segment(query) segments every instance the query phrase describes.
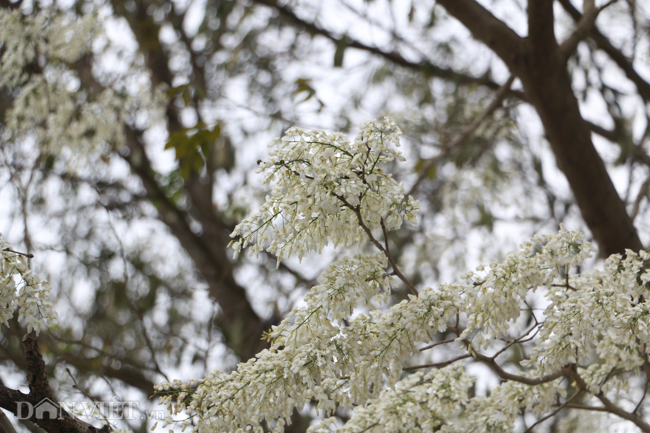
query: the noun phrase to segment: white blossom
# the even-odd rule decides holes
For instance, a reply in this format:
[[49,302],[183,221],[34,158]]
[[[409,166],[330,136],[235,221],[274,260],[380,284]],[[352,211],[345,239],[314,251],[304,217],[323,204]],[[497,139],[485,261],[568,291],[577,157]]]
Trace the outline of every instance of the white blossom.
[[38,333],[43,329],[57,323],[56,314],[52,309],[50,294],[51,289],[49,282],[42,280],[29,269],[24,255],[14,252],[9,243],[3,240],[0,233],[0,252],[3,256],[0,265],[0,323],[9,326],[9,320],[13,318],[15,310],[18,309],[19,314],[18,321],[26,327],[28,332],[34,331]]

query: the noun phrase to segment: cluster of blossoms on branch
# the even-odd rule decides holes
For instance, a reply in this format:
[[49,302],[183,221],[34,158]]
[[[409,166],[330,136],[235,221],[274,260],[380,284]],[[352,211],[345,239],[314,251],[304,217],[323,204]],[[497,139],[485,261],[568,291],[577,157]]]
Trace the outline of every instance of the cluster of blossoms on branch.
[[[272,345],[228,374],[217,371],[196,383],[163,383],[156,390],[175,416],[190,415],[182,422],[198,431],[283,431],[293,412],[313,403],[326,418],[343,409],[351,415],[343,427],[337,417],[329,417],[310,427],[311,432],[339,430],[344,432],[423,431],[462,432],[511,431],[523,413],[534,417],[536,425],[580,401],[581,408],[613,413],[649,432],[650,428],[637,413],[645,397],[645,392],[633,410],[625,406],[620,391],[631,397],[630,386],[649,365],[650,317],[645,300],[650,284],[647,252],[609,257],[603,269],[587,273],[575,272],[594,251],[582,234],[561,229],[556,235],[536,235],[504,260],[465,274],[460,282],[421,289],[389,309],[382,308],[386,297],[399,281],[413,287],[399,270],[388,246],[387,231],[399,228],[404,219],[414,224],[417,202],[403,197],[402,187],[380,169],[381,164],[400,157],[393,147],[398,144],[399,130],[389,119],[364,124],[358,138],[351,145],[338,135],[292,129],[284,139],[274,141],[270,161],[260,164],[268,181],[276,184],[260,211],[235,228],[235,252],[251,244],[254,253],[266,246],[280,258],[321,250],[328,242],[348,244],[368,239],[380,253],[345,257],[329,266],[304,301],[266,334]],[[486,395],[472,395],[475,378],[468,373],[467,364],[482,363],[503,381]],[[444,362],[413,366],[420,352],[449,345],[462,354]],[[537,304],[542,298],[544,313],[536,312],[528,302],[534,291]],[[381,229],[383,244],[375,236]]]
[[42,329],[57,323],[56,314],[52,309],[50,294],[50,285],[48,281],[43,280],[29,269],[25,255],[14,251],[9,243],[2,239],[2,235],[0,233],[0,252],[2,259],[0,263],[0,323],[9,326],[9,320],[14,317],[14,312],[18,309],[20,323],[26,326],[28,332],[34,331],[38,333]]
[[353,142],[346,141],[340,133],[331,134],[321,131],[306,131],[296,128],[289,129],[283,137],[270,142],[271,150],[268,161],[259,163],[259,171],[264,173],[265,183],[274,185],[271,193],[256,214],[237,225],[231,236],[239,238],[232,244],[236,254],[249,245],[251,252],[258,253],[266,244],[269,252],[276,255],[279,262],[283,257],[296,256],[300,258],[314,251],[319,252],[330,242],[347,245],[364,240],[366,231],[382,227],[386,230],[399,228],[405,218],[411,225],[415,224],[419,203],[411,197],[404,198],[403,186],[395,181],[390,174],[384,172],[382,164],[395,160],[405,160],[395,147],[399,146],[400,130],[389,118],[379,122],[366,122]]

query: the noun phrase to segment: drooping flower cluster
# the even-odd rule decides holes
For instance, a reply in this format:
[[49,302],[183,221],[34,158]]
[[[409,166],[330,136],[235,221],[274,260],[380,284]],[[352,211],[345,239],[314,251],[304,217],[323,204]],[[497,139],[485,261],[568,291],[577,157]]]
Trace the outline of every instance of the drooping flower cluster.
[[[396,204],[406,203],[395,183],[368,161],[388,161],[397,154],[384,158],[372,153],[375,145],[366,147],[366,156],[347,151],[353,147],[334,134],[293,132],[285,142],[276,142],[271,163],[262,164],[268,179],[278,184],[258,214],[236,227],[236,252],[250,243],[256,252],[265,244],[280,256],[317,251],[329,242],[348,244],[368,235],[382,254],[349,256],[329,266],[304,301],[266,334],[272,346],[230,373],[214,372],[196,387],[178,382],[157,387],[163,401],[171,404],[173,413],[189,412],[197,431],[283,431],[293,412],[313,402],[322,414],[330,415],[340,408],[352,413],[343,427],[334,416],[311,427],[311,431],[376,432],[394,431],[511,432],[521,414],[530,414],[538,423],[558,413],[577,397],[599,400],[605,409],[642,427],[646,426],[634,412],[616,411],[616,391],[627,391],[644,366],[650,366],[650,317],[646,301],[650,287],[650,254],[643,252],[609,257],[603,269],[584,274],[575,272],[594,251],[582,234],[561,229],[556,235],[536,235],[502,261],[466,274],[461,282],[423,289],[387,310],[378,307],[395,282],[386,267],[396,262],[373,236],[373,228],[397,228],[400,223],[387,223],[391,217],[414,219],[415,205],[401,215]],[[503,381],[486,395],[469,396],[473,379],[468,373],[466,362],[478,362],[490,369]],[[429,347],[457,343],[464,354],[438,364],[411,365],[421,343]],[[387,119],[380,125],[368,124],[355,142],[362,148],[372,133],[377,145],[396,128]],[[527,302],[532,295],[545,309],[537,313]],[[427,368],[429,372],[410,374],[405,371]],[[328,170],[319,170],[320,157]],[[522,317],[527,326],[516,325]]]
[[260,163],[259,171],[265,173],[264,182],[275,185],[257,214],[238,224],[231,236],[238,239],[232,244],[236,254],[250,244],[252,252],[259,252],[267,244],[267,250],[280,259],[294,255],[301,258],[308,253],[322,250],[330,241],[337,245],[358,242],[365,236],[364,231],[379,228],[382,223],[387,230],[399,228],[405,219],[414,225],[419,204],[410,197],[404,199],[404,187],[383,171],[382,165],[395,159],[403,160],[402,155],[395,149],[399,144],[400,129],[388,118],[381,121],[365,123],[354,141],[350,142],[337,133],[331,134],[321,131],[306,131],[296,128],[289,129],[285,136],[272,142],[268,161]]
[[26,326],[29,333],[33,330],[37,332],[56,323],[56,315],[53,311],[50,296],[50,287],[49,282],[42,280],[29,269],[24,255],[13,252],[9,243],[3,240],[0,233],[0,253],[2,257],[0,264],[0,323],[9,326],[8,321],[13,318],[15,312],[17,308],[19,313],[18,321]]
[[[405,362],[417,351],[417,342],[429,341],[432,335],[445,329],[449,320],[457,313],[452,294],[429,290],[422,291],[418,297],[398,304],[385,313],[375,309],[352,318],[347,314],[347,326],[338,327],[332,320],[340,309],[330,310],[328,302],[321,304],[316,303],[327,299],[328,282],[337,280],[353,294],[358,293],[369,284],[363,279],[360,285],[354,275],[347,281],[333,264],[321,280],[326,283],[314,288],[306,298],[307,305],[293,310],[283,322],[270,332],[274,344],[229,374],[217,372],[210,375],[192,394],[188,405],[187,394],[165,394],[174,385],[162,384],[157,389],[165,401],[176,405],[175,412],[185,408],[199,413],[198,428],[202,431],[242,431],[249,427],[261,432],[263,422],[281,431],[293,412],[294,407],[302,408],[312,400],[316,400],[321,411],[329,415],[338,407],[351,409],[379,396],[386,383],[393,384],[399,379]],[[383,269],[370,269],[368,279]]]
[[628,250],[625,259],[616,254],[607,259],[603,270],[597,270],[587,274],[576,275],[569,278],[567,287],[559,286],[549,291],[548,296],[551,302],[545,311],[546,321],[540,332],[540,343],[533,349],[527,364],[536,363],[542,372],[550,372],[568,363],[576,363],[587,366],[583,376],[593,393],[611,389],[629,390],[628,375],[640,369],[647,361],[650,350],[650,311],[645,299],[650,292],[650,254],[643,250],[638,254]]
[[561,231],[557,237],[536,236],[523,243],[519,252],[508,255],[502,263],[492,263],[486,273],[483,266],[479,267],[477,275],[470,272],[467,276],[471,282],[461,292],[466,300],[464,310],[468,318],[463,337],[475,332],[473,343],[477,347],[489,345],[491,340],[506,334],[510,321],[520,316],[522,303],[529,292],[542,287],[548,287],[563,275],[567,275],[570,269],[581,265],[593,252],[591,245],[585,242],[582,233]]
[[[369,404],[356,410],[350,420],[341,428],[336,431],[343,433],[393,431],[423,432],[436,431],[448,424],[450,420],[458,418],[464,407],[469,401],[468,391],[474,379],[466,373],[460,364],[448,366],[439,370],[431,370],[425,374],[417,372],[408,376],[391,388],[384,390],[379,397]],[[322,421],[312,432],[317,433],[330,433],[337,418],[333,417]]]

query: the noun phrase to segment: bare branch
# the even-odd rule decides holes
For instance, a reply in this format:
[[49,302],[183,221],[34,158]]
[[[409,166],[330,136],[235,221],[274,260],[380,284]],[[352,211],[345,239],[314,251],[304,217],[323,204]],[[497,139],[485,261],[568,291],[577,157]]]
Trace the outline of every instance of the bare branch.
[[[646,102],[650,101],[650,84],[637,73],[632,63],[619,49],[615,48],[609,40],[594,26],[591,31],[590,38],[622,69],[625,74],[636,86],[639,94]],[[573,20],[579,22],[583,15],[572,5],[570,0],[558,0],[567,13],[573,18]]]
[[[606,411],[632,422],[643,431],[647,433],[650,433],[650,424],[634,413],[627,412],[614,404],[606,397],[605,393],[601,390],[594,396],[601,401]],[[574,379],[576,383],[581,389],[588,390],[588,386],[575,369],[575,365],[571,368],[569,368],[569,375]]]
[[484,7],[474,0],[439,0],[438,4],[442,5],[448,12],[462,23],[472,34],[477,39],[484,43],[496,53],[506,64],[512,70],[516,70],[515,65],[524,54],[524,44],[523,39],[519,36],[503,22],[496,18]]
[[518,375],[506,372],[493,358],[481,354],[475,351],[472,356],[492,369],[500,378],[530,385],[537,385],[553,381],[561,377],[569,375],[569,368],[563,368],[544,376],[536,378],[532,378]]
[[579,388],[573,395],[562,404],[554,411],[538,420],[527,429],[524,433],[529,433],[533,431],[534,427],[542,423],[548,419],[554,416],[567,406],[572,401],[581,393],[584,391]]
[[52,398],[43,358],[37,339],[36,333],[33,331],[24,336],[22,341],[26,362],[27,377],[30,391],[30,395],[39,398]]
[[579,42],[585,39],[594,27],[595,26],[595,22],[600,12],[604,9],[595,7],[595,0],[584,0],[583,15],[577,23],[576,27],[571,35],[561,44],[560,49],[563,54],[566,58],[570,57],[575,51]]
[[[378,56],[385,59],[394,64],[406,68],[426,73],[432,76],[460,84],[467,85],[477,84],[495,90],[499,88],[499,84],[493,81],[487,76],[482,76],[478,77],[458,72],[450,68],[446,68],[435,65],[426,60],[415,62],[408,60],[396,51],[387,52],[378,47],[368,45],[347,36],[343,37],[323,28],[312,22],[307,21],[299,17],[289,6],[281,5],[274,0],[254,0],[255,3],[273,8],[283,17],[295,25],[301,26],[311,33],[323,36],[331,41],[336,45],[345,43],[347,47],[364,51]],[[516,92],[520,98],[523,96],[520,92]]]
[[435,347],[437,346],[446,344],[451,343],[455,341],[455,338],[450,338],[452,339],[443,340],[426,346],[419,349],[421,352]]
[[35,332],[32,332],[24,336],[23,340],[27,369],[27,375],[30,393],[24,394],[0,384],[0,407],[16,415],[27,415],[19,412],[22,408],[19,403],[29,404],[33,409],[46,398],[50,399],[48,403],[55,407],[59,416],[53,419],[36,417],[36,411],[33,410],[29,419],[50,433],[110,433],[110,426],[106,425],[100,429],[82,421],[66,412],[53,400],[45,370],[45,365]]
[[638,214],[640,207],[641,202],[648,194],[650,187],[650,177],[649,175],[640,188],[640,189],[634,202],[632,211],[631,212],[630,217],[634,220]]
[[19,255],[29,258],[33,258],[34,256],[34,255],[29,253],[25,253],[19,252],[9,248],[4,248],[3,251],[8,252],[10,252]]

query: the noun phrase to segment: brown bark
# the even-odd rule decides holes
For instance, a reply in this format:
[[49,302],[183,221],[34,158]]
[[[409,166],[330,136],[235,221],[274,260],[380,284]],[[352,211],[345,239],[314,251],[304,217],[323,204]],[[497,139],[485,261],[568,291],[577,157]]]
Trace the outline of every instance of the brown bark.
[[6,387],[0,384],[0,407],[18,416],[25,415],[23,405],[19,406],[19,403],[25,403],[34,408],[45,399],[50,399],[47,403],[56,407],[58,416],[53,419],[41,419],[34,410],[28,419],[50,433],[108,433],[111,428],[107,425],[100,429],[82,421],[62,409],[54,400],[50,390],[43,358],[36,335],[33,331],[23,337],[23,342],[26,364],[26,370],[30,392],[26,394]]
[[546,135],[559,167],[566,176],[584,220],[591,231],[600,248],[600,254],[606,256],[616,253],[623,253],[627,248],[637,251],[642,248],[638,235],[620,197],[615,189],[603,162],[593,145],[589,126],[580,115],[578,102],[573,92],[565,58],[556,40],[553,30],[553,0],[528,1],[528,37],[523,39],[474,0],[439,0],[440,4],[453,16],[469,29],[473,36],[490,47],[522,82],[526,99],[536,110],[544,126]]

